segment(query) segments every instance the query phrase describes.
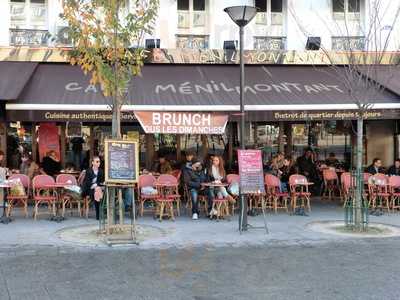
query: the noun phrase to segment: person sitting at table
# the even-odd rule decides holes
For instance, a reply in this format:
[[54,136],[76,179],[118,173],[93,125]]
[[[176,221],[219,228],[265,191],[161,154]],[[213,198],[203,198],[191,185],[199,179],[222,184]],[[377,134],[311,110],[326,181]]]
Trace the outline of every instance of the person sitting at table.
[[191,196],[192,206],[192,219],[197,220],[199,215],[198,198],[199,194],[206,194],[208,199],[208,211],[210,211],[212,206],[212,201],[213,197],[211,194],[210,189],[204,187],[201,184],[207,182],[207,178],[206,174],[203,169],[200,160],[194,159],[191,164],[186,164],[183,171],[184,183],[186,185]]
[[31,155],[30,157],[29,153],[23,153],[21,159],[22,162],[21,162],[19,170],[20,174],[22,174],[26,175],[32,180],[34,176],[40,174],[40,169],[38,165],[33,161]]
[[43,157],[41,168],[41,172],[46,175],[53,176],[54,176],[60,173],[61,169],[61,165],[54,150],[50,150],[50,152],[49,150],[44,158]]
[[280,169],[281,173],[280,177],[281,183],[281,192],[288,192],[289,178],[291,175],[299,173],[298,168],[293,159],[291,156],[287,156],[284,160],[284,164],[282,168]]
[[158,166],[157,171],[159,174],[169,174],[172,172],[172,168],[170,162],[166,159],[165,155],[160,155],[159,158],[159,162]]
[[102,197],[102,190],[101,186],[103,185],[104,181],[104,171],[100,167],[100,159],[98,156],[94,156],[92,160],[92,166],[88,169],[87,169],[85,173],[85,177],[83,181],[82,190],[82,197],[89,196],[95,205],[96,216],[96,220],[99,220],[99,213],[100,201]]
[[391,166],[388,170],[387,174],[390,176],[400,176],[400,159],[396,159],[394,163],[395,164]]
[[[211,182],[219,183],[226,182],[226,172],[224,168],[224,162],[221,156],[213,156],[212,164],[207,170],[207,179]],[[234,202],[234,200],[232,196],[228,193],[225,187],[221,186],[221,187],[214,188],[210,187],[211,193],[211,194],[214,198],[216,194],[218,198],[224,198],[228,199],[229,202]]]
[[325,161],[325,162],[328,167],[333,166],[331,167],[335,167],[339,164],[339,160],[335,157],[335,153],[331,152],[328,157]]
[[309,181],[314,183],[313,190],[314,194],[318,194],[321,192],[317,189],[320,185],[320,180],[318,176],[317,169],[313,159],[313,151],[309,148],[307,148],[302,156],[298,158],[296,163],[298,168],[299,173],[305,176]]
[[374,158],[372,163],[371,165],[367,167],[366,172],[372,175],[374,175],[378,173],[383,173],[384,171],[384,169],[382,167],[382,163],[380,159],[378,158]]

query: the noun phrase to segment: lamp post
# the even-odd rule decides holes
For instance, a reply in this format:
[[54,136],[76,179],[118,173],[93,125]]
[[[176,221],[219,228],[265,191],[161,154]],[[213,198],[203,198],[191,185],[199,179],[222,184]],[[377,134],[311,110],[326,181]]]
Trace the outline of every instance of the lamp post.
[[[244,73],[243,44],[244,28],[255,16],[257,12],[257,8],[250,6],[232,6],[224,9],[225,13],[226,12],[236,25],[238,25],[240,30],[240,53],[239,57],[240,61],[240,122],[240,135],[241,139],[240,143],[241,149],[245,149],[244,134],[245,123],[244,108]],[[239,232],[247,230],[247,201],[245,201],[244,196],[240,190],[240,201],[239,205],[240,209],[239,224]]]

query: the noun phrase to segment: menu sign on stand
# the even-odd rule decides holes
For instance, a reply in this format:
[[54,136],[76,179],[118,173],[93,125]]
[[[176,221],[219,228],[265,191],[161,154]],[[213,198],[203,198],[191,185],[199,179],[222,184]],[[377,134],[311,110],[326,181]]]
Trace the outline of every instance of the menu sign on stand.
[[238,150],[239,176],[240,174],[240,189],[242,194],[257,194],[265,192],[264,180],[262,158],[262,154],[261,150]]
[[105,148],[105,181],[108,183],[136,183],[138,179],[139,169],[138,154],[138,143],[134,141],[124,140],[108,140],[106,139],[104,144]]

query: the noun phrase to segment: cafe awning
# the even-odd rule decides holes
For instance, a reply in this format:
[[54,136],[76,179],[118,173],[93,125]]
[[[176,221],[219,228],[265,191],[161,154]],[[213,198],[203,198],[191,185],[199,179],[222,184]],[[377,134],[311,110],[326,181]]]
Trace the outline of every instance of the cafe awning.
[[[213,111],[232,112],[239,111],[239,67],[235,65],[152,65],[144,66],[141,76],[134,78],[130,84],[127,96],[127,103],[122,107],[125,112],[142,111]],[[339,71],[328,66],[249,66],[245,68],[246,83],[245,90],[245,109],[266,120],[262,112],[336,111],[355,110],[357,106],[338,75]],[[99,122],[106,115],[101,113],[110,110],[110,100],[102,95],[100,88],[89,84],[90,76],[85,76],[79,67],[62,64],[41,63],[17,101],[6,105],[9,118],[15,119],[22,116],[18,112],[25,112],[26,118],[34,120],[36,111],[53,113],[51,120],[68,120],[68,112],[82,112],[86,114],[100,112]],[[372,104],[375,110],[400,110],[400,96],[395,91],[383,90],[370,96],[366,95],[365,100]],[[135,119],[128,116],[126,120]]]
[[0,100],[14,100],[18,98],[26,84],[31,77],[37,67],[37,63],[29,62],[14,62],[2,61],[0,64]]

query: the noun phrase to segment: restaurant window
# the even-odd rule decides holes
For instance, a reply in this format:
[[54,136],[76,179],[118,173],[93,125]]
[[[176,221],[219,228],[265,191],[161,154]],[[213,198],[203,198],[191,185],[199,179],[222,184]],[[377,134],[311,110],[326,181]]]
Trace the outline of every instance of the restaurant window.
[[208,49],[208,36],[198,35],[177,35],[176,38],[176,47],[182,49]]

